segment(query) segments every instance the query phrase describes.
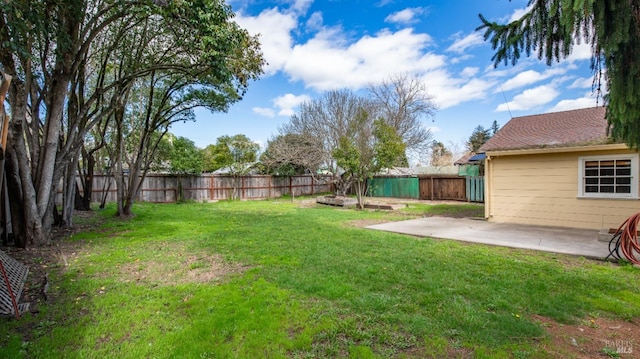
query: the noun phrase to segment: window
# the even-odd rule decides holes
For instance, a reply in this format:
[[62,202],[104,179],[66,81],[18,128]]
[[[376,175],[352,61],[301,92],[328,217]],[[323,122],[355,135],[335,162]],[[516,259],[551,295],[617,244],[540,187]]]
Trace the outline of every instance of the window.
[[579,174],[580,184],[578,197],[605,198],[638,198],[638,179],[635,175],[638,171],[638,154],[632,155],[619,155],[579,157]]

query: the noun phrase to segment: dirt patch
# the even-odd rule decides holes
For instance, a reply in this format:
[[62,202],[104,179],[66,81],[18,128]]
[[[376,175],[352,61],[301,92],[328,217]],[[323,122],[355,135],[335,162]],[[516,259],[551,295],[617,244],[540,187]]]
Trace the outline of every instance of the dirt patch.
[[349,221],[345,224],[350,227],[355,227],[362,228],[377,224],[386,223],[390,221],[383,219],[363,219],[361,220],[355,220]]
[[561,324],[545,317],[535,315],[532,319],[540,323],[549,335],[548,344],[542,344],[544,350],[554,357],[583,359],[602,357],[640,358],[640,321],[637,319],[633,321],[625,321],[620,319],[600,318],[586,318],[576,325]]
[[145,261],[135,260],[120,267],[119,274],[120,279],[126,283],[133,282],[148,285],[157,285],[164,286],[188,283],[213,283],[218,282],[232,274],[241,273],[249,268],[239,264],[233,264],[225,263],[220,255],[183,254],[171,257],[165,261]]

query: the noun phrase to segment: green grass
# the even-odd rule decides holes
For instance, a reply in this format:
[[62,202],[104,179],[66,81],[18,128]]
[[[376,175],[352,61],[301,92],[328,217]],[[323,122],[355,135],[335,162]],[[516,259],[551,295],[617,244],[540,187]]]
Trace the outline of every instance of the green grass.
[[403,210],[404,213],[416,215],[441,216],[468,217],[484,217],[484,207],[482,204],[468,203],[454,204],[456,205],[446,204],[417,204],[413,203]]
[[[69,260],[69,267],[52,268],[51,302],[42,306],[39,314],[4,322],[0,329],[0,357],[17,358],[313,358],[444,357],[472,353],[476,357],[551,357],[544,352],[544,328],[530,317],[536,313],[566,323],[576,323],[589,314],[630,319],[640,316],[639,272],[636,268],[549,254],[417,238],[355,227],[354,221],[403,218],[380,211],[359,211],[328,207],[301,208],[296,201],[261,201],[148,205],[135,206],[136,217],[127,221],[112,218],[113,207],[97,214],[107,221],[94,231],[74,235],[69,241],[77,243],[78,249]],[[436,211],[459,211],[450,205],[428,207],[415,205],[405,210],[406,215],[424,215]],[[29,326],[36,329],[30,334],[20,334]]]

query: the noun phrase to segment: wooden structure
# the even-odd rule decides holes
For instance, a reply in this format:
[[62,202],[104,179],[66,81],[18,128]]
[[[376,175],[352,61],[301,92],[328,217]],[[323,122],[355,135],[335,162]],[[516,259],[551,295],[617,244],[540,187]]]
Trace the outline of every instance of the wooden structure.
[[469,176],[447,175],[427,174],[429,175],[407,176],[379,176],[368,180],[368,196],[375,197],[410,198],[424,200],[448,200],[459,201],[480,202],[484,202],[484,186],[483,177],[479,176]]
[[[137,201],[159,203],[173,203],[181,199],[193,201],[209,201],[239,199],[260,199],[277,198],[287,195],[291,196],[312,195],[331,192],[332,188],[328,178],[316,180],[311,175],[304,175],[285,177],[279,177],[263,175],[238,176],[206,174],[198,176],[191,176],[179,177],[174,175],[156,174],[150,174],[145,177]],[[117,182],[110,176],[96,174],[93,178],[93,185],[92,202],[100,202],[103,196],[106,196],[106,202],[116,202]],[[61,194],[58,194],[57,202],[61,201]]]
[[446,176],[428,175],[419,177],[420,195],[420,199],[429,200],[466,200],[465,178],[457,176]]
[[29,307],[29,303],[18,303],[21,296],[28,273],[28,267],[17,261],[2,251],[0,251],[0,315],[11,315],[19,318],[22,313],[28,311]]

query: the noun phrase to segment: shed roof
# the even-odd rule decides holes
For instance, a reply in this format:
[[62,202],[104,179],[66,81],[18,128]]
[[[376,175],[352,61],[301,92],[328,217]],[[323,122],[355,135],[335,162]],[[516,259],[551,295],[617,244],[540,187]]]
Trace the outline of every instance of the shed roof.
[[563,147],[592,144],[602,144],[608,142],[607,129],[608,125],[605,116],[606,107],[592,107],[581,109],[543,114],[515,117],[508,122],[488,141],[477,152],[539,148],[554,147]]

